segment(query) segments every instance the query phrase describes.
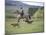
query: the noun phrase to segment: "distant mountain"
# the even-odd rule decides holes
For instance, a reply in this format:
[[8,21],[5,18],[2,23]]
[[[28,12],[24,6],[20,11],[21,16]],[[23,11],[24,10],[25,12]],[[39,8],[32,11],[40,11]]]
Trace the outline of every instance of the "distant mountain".
[[21,7],[25,7],[34,8],[38,8],[42,6],[37,6],[25,4],[19,1],[5,1],[5,5],[14,6]]

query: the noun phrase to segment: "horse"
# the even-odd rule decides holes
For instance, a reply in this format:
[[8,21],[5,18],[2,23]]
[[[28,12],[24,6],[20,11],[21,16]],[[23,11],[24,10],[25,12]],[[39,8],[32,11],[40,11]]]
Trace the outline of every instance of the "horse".
[[29,20],[30,18],[31,20],[31,16],[28,14],[24,14],[24,13],[23,9],[21,13],[18,13],[17,18],[19,23],[20,19],[24,19],[25,18],[27,20],[24,20],[28,22]]
[[31,17],[29,14],[24,14],[24,13],[23,9],[21,13],[17,11],[17,15],[16,18],[17,16],[16,20],[17,18],[17,23],[15,24],[10,24],[13,25],[15,27],[21,27],[19,25],[20,19],[24,19],[25,18],[27,20],[23,20],[29,24],[33,22],[28,20],[32,18]]

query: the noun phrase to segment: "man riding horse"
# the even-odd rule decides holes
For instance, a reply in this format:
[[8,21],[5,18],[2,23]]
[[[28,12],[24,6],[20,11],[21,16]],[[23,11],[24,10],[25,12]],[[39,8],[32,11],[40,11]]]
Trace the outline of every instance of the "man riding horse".
[[24,14],[23,9],[21,13],[20,14],[20,18],[19,16],[18,23],[20,19],[23,18]]
[[24,11],[22,9],[22,12],[20,14],[20,18],[18,19],[18,23],[21,18],[25,18],[28,23],[29,19],[31,19],[30,15],[24,15]]

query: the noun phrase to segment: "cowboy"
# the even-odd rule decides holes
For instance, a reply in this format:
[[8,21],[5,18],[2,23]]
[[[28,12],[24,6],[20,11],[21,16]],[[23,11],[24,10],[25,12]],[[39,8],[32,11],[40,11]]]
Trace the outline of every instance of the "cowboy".
[[20,15],[23,19],[24,12],[23,9],[22,12],[21,11]]

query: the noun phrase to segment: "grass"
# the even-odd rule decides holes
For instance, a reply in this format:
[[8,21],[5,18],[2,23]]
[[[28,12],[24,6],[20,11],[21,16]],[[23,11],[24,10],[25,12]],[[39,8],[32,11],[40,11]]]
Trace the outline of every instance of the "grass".
[[[5,27],[7,28],[5,30],[11,33],[26,33],[27,32],[28,33],[28,32],[31,32],[31,33],[34,32],[35,33],[35,32],[44,32],[44,23],[43,23],[43,17],[40,18],[37,18],[37,17],[36,18],[32,18],[33,20],[32,24],[27,24],[27,22],[22,21],[24,19],[20,20],[19,25],[20,25],[20,28],[14,27],[11,24],[14,24],[17,23],[17,19],[16,18],[6,18],[6,23],[5,24],[7,25]],[[9,15],[8,14],[5,15],[8,16],[13,13],[11,13]],[[37,16],[37,14],[34,14],[34,16]],[[38,10],[37,12],[39,12]],[[43,13],[41,13],[42,15]],[[12,17],[13,15],[11,15]],[[41,10],[40,10],[41,11]],[[6,12],[7,13],[7,12]],[[40,13],[39,13],[40,14]]]
[[19,22],[20,26],[20,28],[13,27],[11,24],[13,24],[18,23],[14,20],[16,19],[10,19],[6,21],[6,31],[8,31],[12,33],[22,33],[26,32],[24,33],[29,32],[43,32],[43,22],[42,21],[44,20],[38,20],[31,23],[33,24],[27,24],[26,22],[22,21]]

